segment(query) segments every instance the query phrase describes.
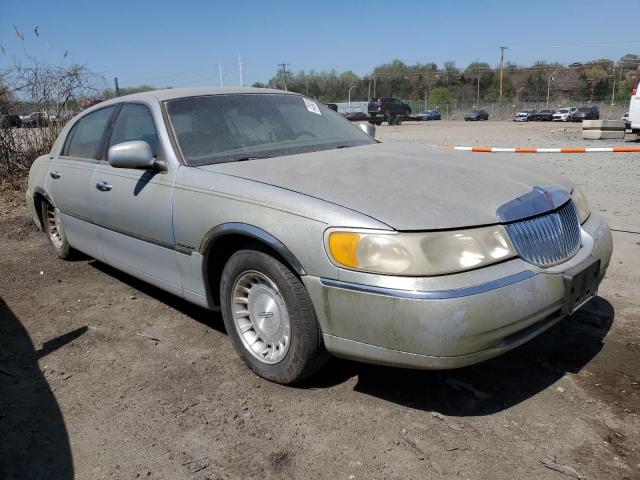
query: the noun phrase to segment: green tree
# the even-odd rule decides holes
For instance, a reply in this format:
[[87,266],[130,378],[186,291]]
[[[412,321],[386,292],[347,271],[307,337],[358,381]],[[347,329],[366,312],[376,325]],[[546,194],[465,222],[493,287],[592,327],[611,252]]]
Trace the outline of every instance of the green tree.
[[526,101],[538,102],[546,99],[547,86],[547,82],[540,72],[530,73],[526,80],[522,93],[522,99]]
[[598,101],[602,101],[606,99],[606,97],[612,93],[610,86],[609,78],[602,78],[597,81],[593,88],[593,100]]
[[576,89],[578,96],[581,101],[586,101],[590,99],[592,94],[592,82],[587,76],[584,72],[581,72],[578,77],[577,82]]
[[428,101],[429,105],[440,106],[449,104],[453,103],[454,97],[450,89],[449,88],[440,86],[432,89],[428,94]]

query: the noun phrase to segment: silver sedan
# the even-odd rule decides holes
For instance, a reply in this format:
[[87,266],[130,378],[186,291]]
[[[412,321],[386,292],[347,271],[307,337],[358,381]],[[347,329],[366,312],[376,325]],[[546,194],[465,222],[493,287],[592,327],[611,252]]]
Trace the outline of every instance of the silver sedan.
[[244,362],[257,374],[275,382],[294,383],[318,370],[331,355],[367,362],[412,368],[443,369],[476,363],[516,347],[549,328],[593,297],[605,273],[613,247],[606,220],[590,211],[583,194],[564,177],[524,169],[496,157],[476,157],[414,145],[385,144],[316,101],[297,94],[267,89],[196,88],[163,90],[121,97],[94,106],[69,121],[50,152],[33,162],[26,199],[36,223],[47,234],[54,253],[65,259],[80,251],[191,302],[222,313],[228,335]]

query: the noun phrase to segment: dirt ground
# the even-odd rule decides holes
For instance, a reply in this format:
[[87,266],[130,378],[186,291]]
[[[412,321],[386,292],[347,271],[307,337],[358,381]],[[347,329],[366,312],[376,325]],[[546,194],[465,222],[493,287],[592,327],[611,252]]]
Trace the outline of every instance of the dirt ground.
[[[221,318],[88,258],[66,263],[53,257],[44,236],[32,226],[20,198],[4,192],[0,212],[0,479],[238,479],[242,478],[341,479],[570,479],[570,475],[545,467],[543,460],[573,469],[581,479],[640,479],[640,160],[638,154],[528,155],[466,153],[483,162],[483,155],[508,155],[515,161],[546,167],[567,174],[587,192],[593,210],[606,216],[615,230],[613,259],[599,296],[577,313],[519,349],[480,365],[453,371],[431,372],[385,368],[336,360],[321,374],[294,388],[272,384],[255,376],[241,364],[225,334]],[[378,137],[384,141],[458,145],[529,146],[583,145],[577,126],[552,124],[471,123],[442,121],[378,127]]]

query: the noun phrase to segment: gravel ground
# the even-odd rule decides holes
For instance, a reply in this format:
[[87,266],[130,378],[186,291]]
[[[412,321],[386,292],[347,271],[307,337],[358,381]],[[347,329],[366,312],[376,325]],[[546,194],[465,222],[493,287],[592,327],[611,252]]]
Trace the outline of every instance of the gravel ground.
[[[199,309],[89,258],[66,263],[53,257],[43,235],[32,227],[23,207],[12,207],[16,197],[4,192],[0,222],[0,479],[99,479],[103,478],[204,479],[272,478],[413,479],[553,479],[572,478],[545,466],[542,461],[571,468],[581,477],[592,479],[640,479],[640,298],[640,234],[614,231],[615,253],[599,296],[574,315],[519,349],[480,365],[453,371],[427,372],[392,369],[336,360],[320,375],[293,389],[261,380],[243,367],[232,349],[219,316]],[[616,229],[640,233],[640,156],[631,154],[525,155],[511,155],[514,161],[540,165],[569,175],[588,192],[593,210],[602,212]],[[442,121],[378,127],[378,137],[384,141],[466,145],[537,146],[583,145],[573,125],[446,122]],[[467,153],[473,161],[483,161],[486,155],[506,155]]]

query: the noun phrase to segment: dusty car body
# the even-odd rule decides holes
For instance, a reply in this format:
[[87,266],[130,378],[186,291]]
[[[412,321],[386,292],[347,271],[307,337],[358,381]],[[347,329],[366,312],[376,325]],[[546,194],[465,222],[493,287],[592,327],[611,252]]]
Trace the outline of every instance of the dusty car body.
[[[122,97],[93,106],[68,123],[50,153],[37,159],[31,169],[26,200],[35,221],[46,232],[56,253],[65,258],[74,248],[187,300],[213,310],[221,309],[228,334],[242,359],[259,375],[280,383],[295,382],[319,369],[328,354],[367,362],[413,368],[438,369],[459,367],[485,360],[524,343],[574,311],[595,295],[611,257],[612,243],[607,221],[589,210],[583,196],[565,177],[522,169],[517,164],[494,157],[481,159],[418,145],[379,144],[336,113],[299,94],[263,89],[198,88],[155,91]],[[251,146],[236,149],[237,138],[256,138],[269,153]],[[94,148],[79,141],[93,135]],[[287,148],[281,148],[277,135],[285,135]],[[280,104],[286,106],[287,115],[279,115]]]
[[553,114],[552,121],[561,121],[565,122],[569,121],[572,114],[577,111],[577,107],[565,107],[559,109]]
[[525,109],[518,112],[514,115],[513,122],[525,122],[538,120],[538,114],[537,110],[531,109]]

